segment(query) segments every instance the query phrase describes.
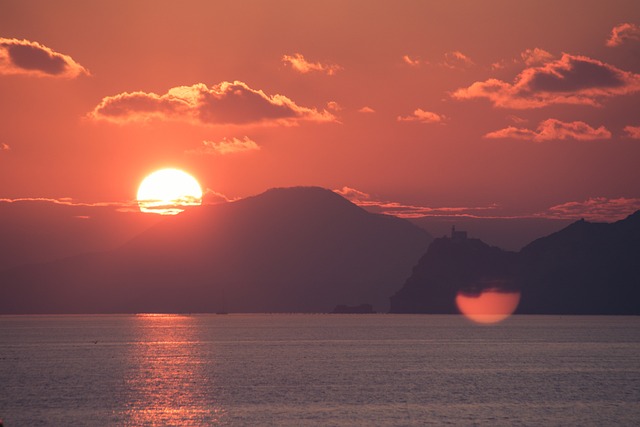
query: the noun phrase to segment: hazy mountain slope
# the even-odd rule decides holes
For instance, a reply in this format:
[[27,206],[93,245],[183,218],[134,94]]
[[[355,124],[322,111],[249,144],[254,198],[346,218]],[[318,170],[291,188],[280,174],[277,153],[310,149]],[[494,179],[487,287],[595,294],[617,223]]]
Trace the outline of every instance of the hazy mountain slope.
[[19,201],[11,203],[0,203],[0,271],[25,264],[40,263],[89,252],[111,250],[118,247],[160,220],[159,216],[130,212],[117,212],[114,207],[100,206],[74,206],[52,203],[48,201]]
[[272,189],[260,195],[235,202],[198,208],[165,220],[140,235],[116,251],[82,256],[51,263],[10,270],[1,274],[2,284],[0,306],[1,312],[119,312],[142,311],[329,311],[337,304],[373,303],[377,310],[387,310],[389,296],[399,287],[428,245],[430,238],[427,233],[408,222],[394,217],[370,214],[331,191],[318,188]]

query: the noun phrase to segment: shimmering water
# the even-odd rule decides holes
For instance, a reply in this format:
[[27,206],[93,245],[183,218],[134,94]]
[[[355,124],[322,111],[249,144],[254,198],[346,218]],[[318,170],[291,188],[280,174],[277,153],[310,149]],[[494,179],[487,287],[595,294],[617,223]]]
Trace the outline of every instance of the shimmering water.
[[0,316],[0,416],[6,426],[122,426],[281,425],[377,425],[463,425],[558,425],[640,425],[640,317],[514,316],[495,326],[475,326],[459,316],[395,315],[261,315],[115,316]]

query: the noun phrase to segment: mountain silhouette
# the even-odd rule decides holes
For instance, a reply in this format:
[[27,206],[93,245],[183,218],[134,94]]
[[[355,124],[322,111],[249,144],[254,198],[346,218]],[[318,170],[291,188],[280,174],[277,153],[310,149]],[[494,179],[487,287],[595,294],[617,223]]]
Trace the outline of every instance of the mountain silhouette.
[[520,286],[522,290],[522,297],[518,312],[522,313],[613,314],[640,314],[640,210],[625,219],[614,223],[592,223],[582,220],[576,222],[558,232],[536,240],[522,249],[520,253]]
[[232,202],[195,208],[161,221],[116,250],[71,257],[56,261],[15,268],[0,273],[0,313],[196,312],[329,312],[338,304],[354,305],[368,303],[377,311],[388,311],[388,297],[409,273],[431,240],[428,233],[407,221],[394,217],[369,213],[329,190],[313,187],[271,189],[260,195]]
[[505,289],[513,287],[517,253],[504,251],[497,247],[490,246],[478,239],[442,237],[434,240],[413,270],[412,274],[406,281],[403,287],[391,297],[391,313],[417,313],[448,314],[457,313],[455,298],[459,291],[470,293],[479,292],[485,287],[501,287]]
[[8,203],[0,203],[0,271],[21,265],[41,263],[89,252],[95,252],[115,249],[143,231],[163,220],[159,215],[149,215],[138,212],[120,212],[109,206],[76,206],[33,200]]
[[434,240],[401,289],[391,297],[391,313],[457,313],[455,297],[458,292],[477,293],[491,288],[506,291],[519,290],[522,298],[516,313],[560,314],[640,314],[640,210],[625,219],[614,223],[592,223],[580,220],[553,234],[536,240],[523,248],[519,253],[509,252],[485,244],[477,239],[455,239],[446,237]]

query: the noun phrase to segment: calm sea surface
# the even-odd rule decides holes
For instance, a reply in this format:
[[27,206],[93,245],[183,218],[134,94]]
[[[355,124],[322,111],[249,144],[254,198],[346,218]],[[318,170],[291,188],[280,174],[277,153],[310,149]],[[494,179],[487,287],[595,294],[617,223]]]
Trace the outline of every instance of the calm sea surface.
[[0,417],[6,426],[94,426],[315,425],[436,426],[509,425],[579,426],[640,425],[640,317],[514,316],[495,326],[477,326],[458,316],[398,315],[220,315],[0,316]]

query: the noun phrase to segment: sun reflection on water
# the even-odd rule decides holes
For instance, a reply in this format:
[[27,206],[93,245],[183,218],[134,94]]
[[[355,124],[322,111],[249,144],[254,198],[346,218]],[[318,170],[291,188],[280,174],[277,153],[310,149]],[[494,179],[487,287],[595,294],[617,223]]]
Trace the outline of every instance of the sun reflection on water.
[[132,318],[135,337],[130,354],[132,368],[125,379],[129,397],[125,425],[136,426],[196,426],[217,424],[223,419],[224,411],[209,393],[211,389],[211,381],[205,367],[213,362],[206,359],[206,353],[202,344],[196,319],[192,316],[170,315],[139,315]]

